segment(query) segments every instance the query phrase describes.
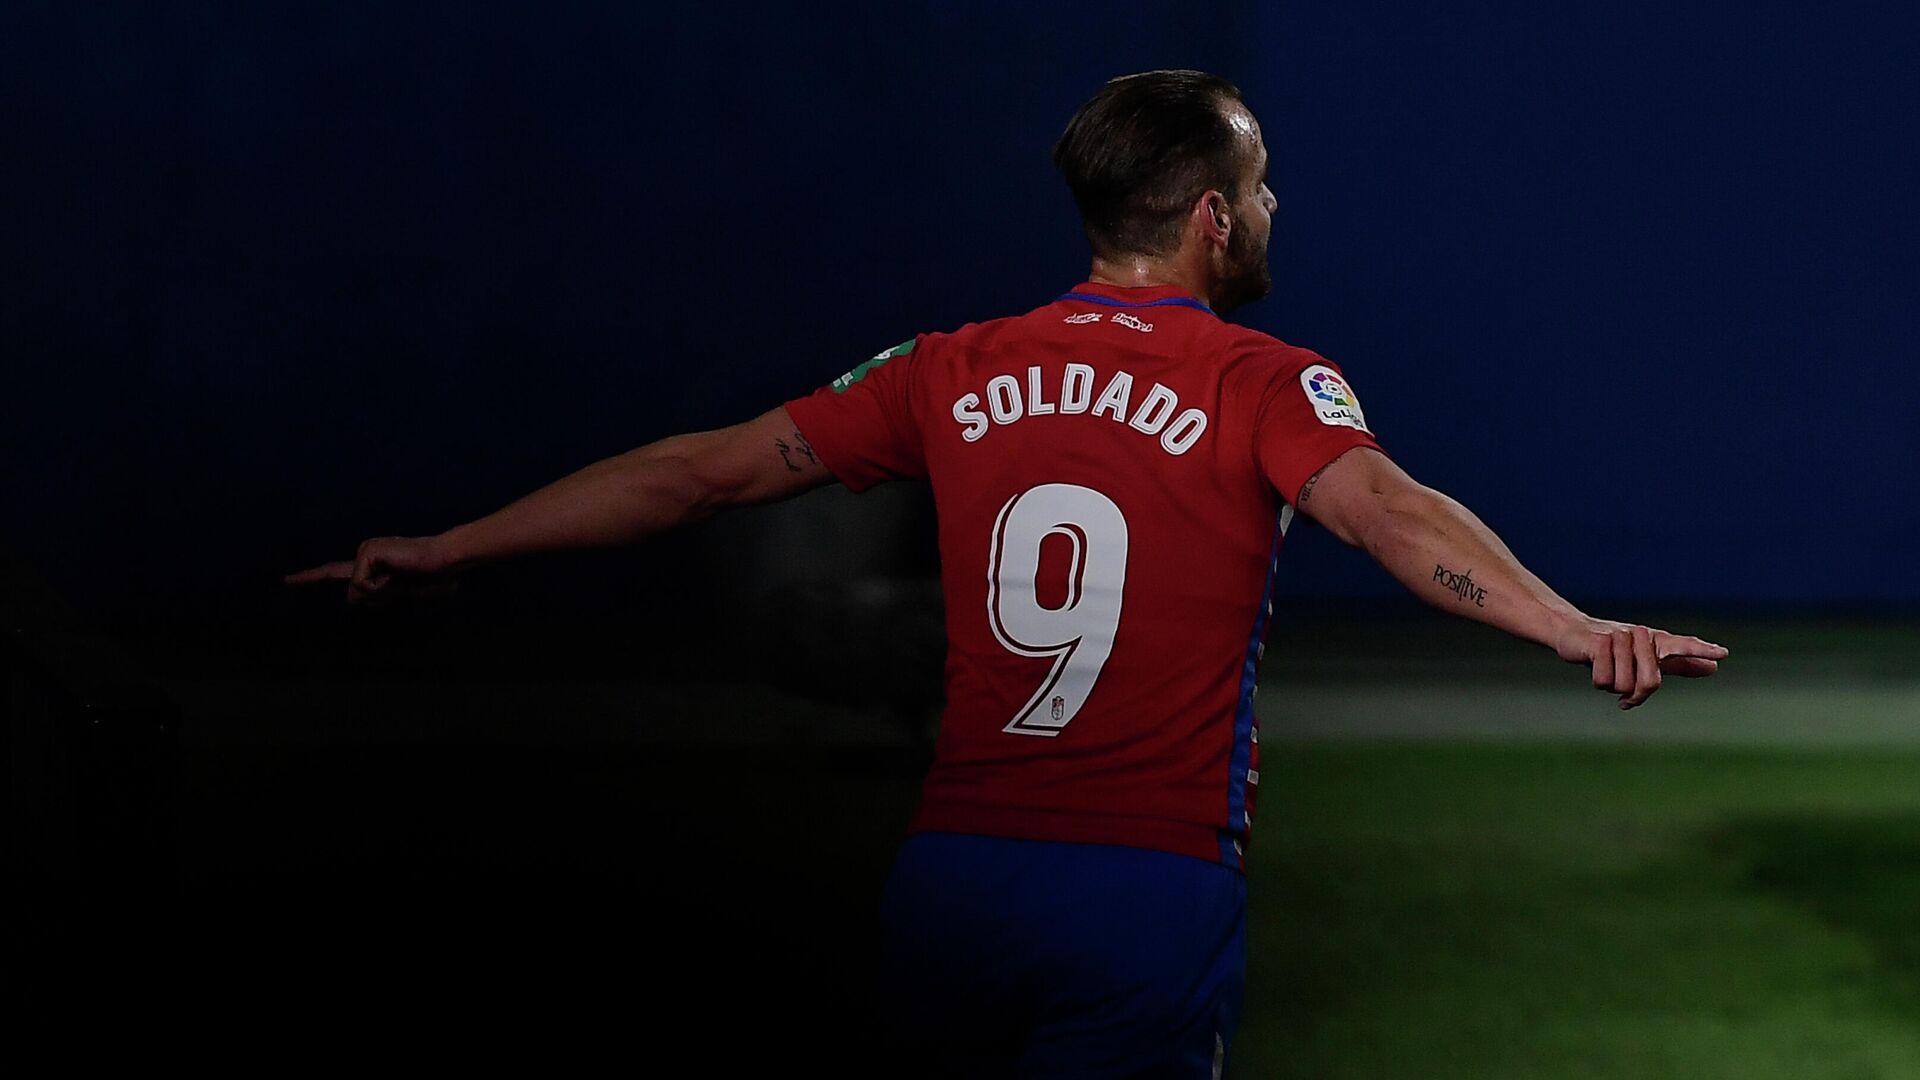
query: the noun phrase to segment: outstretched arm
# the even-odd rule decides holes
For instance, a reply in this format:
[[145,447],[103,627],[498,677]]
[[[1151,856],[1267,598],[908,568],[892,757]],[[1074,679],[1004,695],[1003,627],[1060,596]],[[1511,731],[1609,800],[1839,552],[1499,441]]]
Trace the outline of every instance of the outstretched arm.
[[1323,524],[1343,541],[1361,548],[1423,600],[1436,607],[1486,623],[1552,649],[1566,661],[1591,664],[1594,688],[1620,694],[1622,709],[1640,705],[1660,687],[1662,673],[1694,677],[1711,675],[1729,650],[1703,640],[1638,625],[1596,619],[1582,613],[1522,566],[1505,544],[1467,508],[1442,493],[1418,484],[1384,455],[1364,447],[1344,453],[1303,486],[1295,507]]
[[354,559],[333,562],[284,577],[288,585],[347,580],[350,601],[358,603],[387,598],[398,584],[417,589],[422,580],[477,564],[539,552],[624,545],[736,506],[779,500],[825,484],[834,479],[781,406],[751,421],[723,429],[673,436],[595,463],[525,496],[494,513],[429,538],[382,537],[363,541]]

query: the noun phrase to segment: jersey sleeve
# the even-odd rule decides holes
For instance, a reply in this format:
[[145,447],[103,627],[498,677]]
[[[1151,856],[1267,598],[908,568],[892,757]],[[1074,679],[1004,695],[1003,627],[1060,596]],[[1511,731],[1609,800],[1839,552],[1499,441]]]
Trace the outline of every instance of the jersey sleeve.
[[925,363],[924,351],[915,355],[927,334],[884,351],[810,394],[784,403],[791,420],[825,465],[840,482],[857,493],[890,479],[925,478],[926,472],[920,425],[915,415],[911,393],[917,365]]
[[1289,505],[1295,504],[1301,487],[1325,466],[1354,447],[1381,449],[1368,425],[1352,387],[1337,367],[1308,349],[1289,349],[1274,367],[1256,412],[1254,431],[1256,459],[1263,474]]

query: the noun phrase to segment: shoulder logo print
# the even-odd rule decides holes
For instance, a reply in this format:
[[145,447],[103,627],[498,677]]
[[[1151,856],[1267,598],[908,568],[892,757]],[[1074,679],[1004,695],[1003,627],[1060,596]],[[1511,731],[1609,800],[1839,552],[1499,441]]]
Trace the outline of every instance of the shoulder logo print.
[[1307,399],[1321,423],[1331,426],[1345,426],[1370,433],[1357,400],[1350,387],[1340,375],[1327,365],[1315,363],[1301,373],[1300,382]]
[[910,354],[914,349],[917,339],[911,339],[905,342],[883,351],[833,381],[830,386],[837,393],[844,393],[854,384],[860,381],[873,369],[896,357]]

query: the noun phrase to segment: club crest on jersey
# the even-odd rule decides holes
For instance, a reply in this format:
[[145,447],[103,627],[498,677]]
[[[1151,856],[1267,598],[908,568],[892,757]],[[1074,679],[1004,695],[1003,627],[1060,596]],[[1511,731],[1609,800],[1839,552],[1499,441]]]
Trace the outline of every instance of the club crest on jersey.
[[1341,376],[1326,365],[1316,363],[1301,373],[1300,382],[1308,401],[1321,423],[1331,426],[1345,426],[1364,431],[1369,431],[1362,411],[1352,390]]

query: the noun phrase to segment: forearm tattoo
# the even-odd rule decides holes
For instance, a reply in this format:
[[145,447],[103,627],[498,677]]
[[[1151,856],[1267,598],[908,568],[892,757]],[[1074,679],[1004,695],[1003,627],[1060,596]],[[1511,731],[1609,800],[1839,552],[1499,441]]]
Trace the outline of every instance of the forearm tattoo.
[[807,464],[818,464],[817,455],[805,437],[797,430],[791,433],[792,443],[782,438],[775,438],[775,444],[788,470],[796,472],[802,471],[804,466],[795,462],[796,455],[803,458]]
[[1476,607],[1483,607],[1487,591],[1471,580],[1471,571],[1456,573],[1437,563],[1432,580],[1441,584],[1443,588],[1455,594],[1461,602],[1472,601]]

